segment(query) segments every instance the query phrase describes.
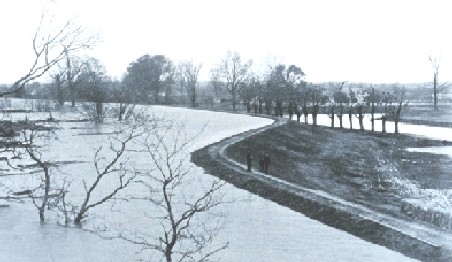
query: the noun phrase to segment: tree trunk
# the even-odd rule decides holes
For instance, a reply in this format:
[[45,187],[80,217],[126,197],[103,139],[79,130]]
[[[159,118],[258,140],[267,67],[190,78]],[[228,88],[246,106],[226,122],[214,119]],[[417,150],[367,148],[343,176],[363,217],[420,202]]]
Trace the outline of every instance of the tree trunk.
[[172,262],[172,254],[171,250],[165,250],[165,254],[166,262]]
[[400,101],[400,104],[399,104],[395,114],[395,134],[398,134],[398,124],[400,120],[401,111],[402,107],[402,103]]
[[340,129],[343,129],[343,106],[341,102],[340,107],[340,112],[339,119],[340,125]]
[[60,76],[58,73],[55,77],[55,81],[57,93],[58,103],[60,106],[64,105],[64,98],[63,91],[61,87],[61,83]]
[[353,128],[352,119],[352,109],[350,106],[349,111],[349,116],[350,130],[354,129]]
[[233,111],[236,111],[236,91],[234,87],[232,90],[232,99],[233,107]]
[[438,110],[437,95],[437,88],[438,74],[436,71],[434,74],[434,79],[433,83],[434,87],[434,110]]
[[371,111],[371,126],[372,124],[371,129],[373,133],[374,131],[374,125],[375,121],[374,116],[375,111],[374,100],[374,88],[372,88],[372,96]]
[[384,114],[382,117],[382,133],[385,134],[386,132],[386,117]]
[[123,116],[125,109],[124,111],[123,104],[124,103],[120,102],[119,107],[119,113],[118,120],[121,121],[122,121],[122,114]]
[[102,101],[96,101],[96,108],[97,120],[100,122],[102,122],[103,118],[103,105]]
[[73,107],[75,107],[75,93],[73,81],[71,73],[71,65],[69,57],[68,56],[66,60],[67,64],[67,77],[68,85],[70,93],[71,105]]
[[436,71],[433,75],[433,110],[438,110],[438,99],[437,94],[438,89],[437,91],[438,80],[438,74]]
[[312,117],[313,115],[313,125],[316,126],[317,126],[317,116],[319,108],[319,106],[318,105],[314,105],[313,108]]
[[334,128],[334,124],[335,112],[334,113],[335,108],[334,105],[332,105],[331,114],[332,115],[331,120],[331,128]]
[[363,119],[364,115],[363,117],[363,107],[362,105],[358,105],[357,107],[358,115],[360,130],[362,131],[364,130]]
[[305,105],[303,105],[302,110],[303,111],[305,124],[308,124],[308,113],[309,115],[307,108],[307,106]]
[[192,101],[192,105],[195,106],[196,104],[196,90],[194,86],[193,89],[192,94],[193,92]]
[[44,191],[44,195],[42,201],[41,207],[39,209],[40,221],[43,222],[44,222],[45,218],[45,208],[48,203],[49,192],[50,188],[50,176],[49,172],[48,167],[45,166],[43,167],[44,171],[44,177],[45,175],[44,184],[45,182]]

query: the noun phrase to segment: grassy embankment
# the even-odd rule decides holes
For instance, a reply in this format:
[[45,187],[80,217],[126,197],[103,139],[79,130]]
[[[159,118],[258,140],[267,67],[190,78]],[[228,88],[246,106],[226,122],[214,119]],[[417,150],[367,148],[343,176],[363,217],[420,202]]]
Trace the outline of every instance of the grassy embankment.
[[[228,147],[226,154],[237,161],[245,164],[246,149],[250,148],[254,158],[253,168],[257,169],[257,160],[260,153],[268,152],[271,158],[270,175],[313,189],[319,189],[347,200],[402,219],[410,219],[400,211],[404,195],[410,195],[413,188],[452,188],[451,182],[448,178],[448,169],[452,166],[452,162],[448,157],[424,153],[409,153],[404,148],[442,145],[451,143],[416,138],[408,136],[344,130],[308,126],[290,121],[287,125],[267,130]],[[202,149],[192,154],[195,163],[205,168],[208,172],[249,191],[289,207],[306,215],[375,243],[381,244],[410,256],[427,261],[448,260],[450,254],[444,254],[442,250],[424,243],[371,221],[366,221],[357,216],[341,212],[327,205],[294,196],[289,193],[277,190],[271,186],[235,173],[214,159],[209,154],[207,149]]]
[[[445,156],[426,153],[408,152],[405,148],[445,145],[451,142],[427,140],[404,135],[382,134],[375,133],[332,129],[321,127],[306,126],[293,122],[281,127],[268,130],[230,146],[227,151],[228,156],[245,164],[244,153],[249,147],[254,154],[254,159],[258,159],[260,153],[268,152],[271,158],[270,174],[288,181],[296,183],[308,188],[322,190],[351,202],[355,202],[379,211],[390,214],[396,217],[406,217],[401,211],[402,200],[418,192],[412,192],[421,188],[438,189],[452,188],[449,171],[452,166],[452,160]],[[253,168],[258,168],[255,160]]]

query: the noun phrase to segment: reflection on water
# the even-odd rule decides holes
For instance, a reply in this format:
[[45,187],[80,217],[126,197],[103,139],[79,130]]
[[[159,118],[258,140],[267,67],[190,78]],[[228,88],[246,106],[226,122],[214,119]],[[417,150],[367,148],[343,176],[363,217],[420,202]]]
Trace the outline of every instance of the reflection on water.
[[[403,134],[409,134],[421,136],[426,137],[433,139],[444,140],[452,141],[452,129],[444,127],[436,127],[421,125],[416,125],[404,123],[399,123],[399,132]],[[329,115],[323,114],[318,114],[318,124],[324,126],[331,126],[331,119]],[[364,130],[371,130],[372,125],[371,120],[371,114],[365,114],[363,120]],[[394,122],[388,121],[386,123],[386,133],[394,133],[395,127]],[[348,115],[344,115],[343,120],[343,129],[350,129],[350,123]],[[375,120],[374,130],[378,132],[382,131],[382,120]],[[352,125],[353,129],[359,129],[359,121],[357,117],[353,114],[352,121]],[[336,116],[334,124],[335,127],[341,127],[338,119]],[[312,125],[312,115],[309,115],[308,119],[308,123]],[[381,114],[375,114],[375,118],[377,119],[381,117]],[[301,120],[303,123],[304,119],[302,116]],[[288,117],[287,115],[284,117]]]

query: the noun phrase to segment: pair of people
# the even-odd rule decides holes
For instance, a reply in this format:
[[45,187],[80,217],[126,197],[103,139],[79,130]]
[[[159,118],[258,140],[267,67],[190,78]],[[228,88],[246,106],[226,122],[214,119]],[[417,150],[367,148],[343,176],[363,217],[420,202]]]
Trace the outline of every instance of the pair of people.
[[[270,158],[267,152],[265,155],[261,155],[259,159],[259,171],[262,172],[267,173],[270,162]],[[250,150],[248,150],[247,153],[247,171],[250,172],[251,172],[252,160],[254,158],[252,158]]]

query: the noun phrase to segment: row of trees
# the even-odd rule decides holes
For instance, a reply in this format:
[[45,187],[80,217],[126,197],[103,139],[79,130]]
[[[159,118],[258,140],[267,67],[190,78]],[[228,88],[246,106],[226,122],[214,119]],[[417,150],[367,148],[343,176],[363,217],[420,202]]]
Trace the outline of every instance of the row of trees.
[[[54,63],[56,69],[51,72],[54,80],[52,92],[59,105],[63,105],[65,101],[70,101],[74,107],[76,99],[94,102],[98,105],[98,114],[102,115],[102,103],[106,101],[122,103],[126,105],[135,104],[174,104],[189,103],[195,107],[199,102],[198,88],[199,84],[198,79],[202,64],[186,61],[176,64],[170,59],[162,55],[151,56],[146,54],[130,64],[121,81],[113,80],[107,76],[104,66],[95,58],[90,57],[70,56],[67,49],[63,49],[64,58],[58,57]],[[326,90],[319,84],[312,84],[305,81],[305,74],[299,66],[276,63],[268,64],[266,72],[259,74],[252,72],[252,60],[243,61],[239,53],[228,51],[225,57],[218,62],[211,70],[210,88],[212,96],[219,96],[224,90],[232,103],[232,109],[236,111],[238,103],[242,103],[247,106],[250,112],[250,104],[267,105],[266,112],[272,104],[281,100],[284,104],[293,103],[300,105],[324,104],[333,99],[337,103],[356,103],[356,96],[349,95],[341,89],[344,83],[337,83],[337,87],[333,87],[334,93],[327,97],[322,91]],[[434,66],[435,71],[434,82],[434,109],[438,109],[437,98],[438,89],[444,88],[445,84],[439,85],[437,80],[438,66]],[[34,75],[22,85],[15,84],[12,89],[1,94],[9,94],[15,90],[19,91],[24,85],[34,79]],[[376,92],[373,98],[384,103],[384,99],[388,99]],[[431,58],[432,64],[437,65],[435,61]],[[48,63],[49,69],[53,65]],[[364,101],[369,105],[370,101]]]

